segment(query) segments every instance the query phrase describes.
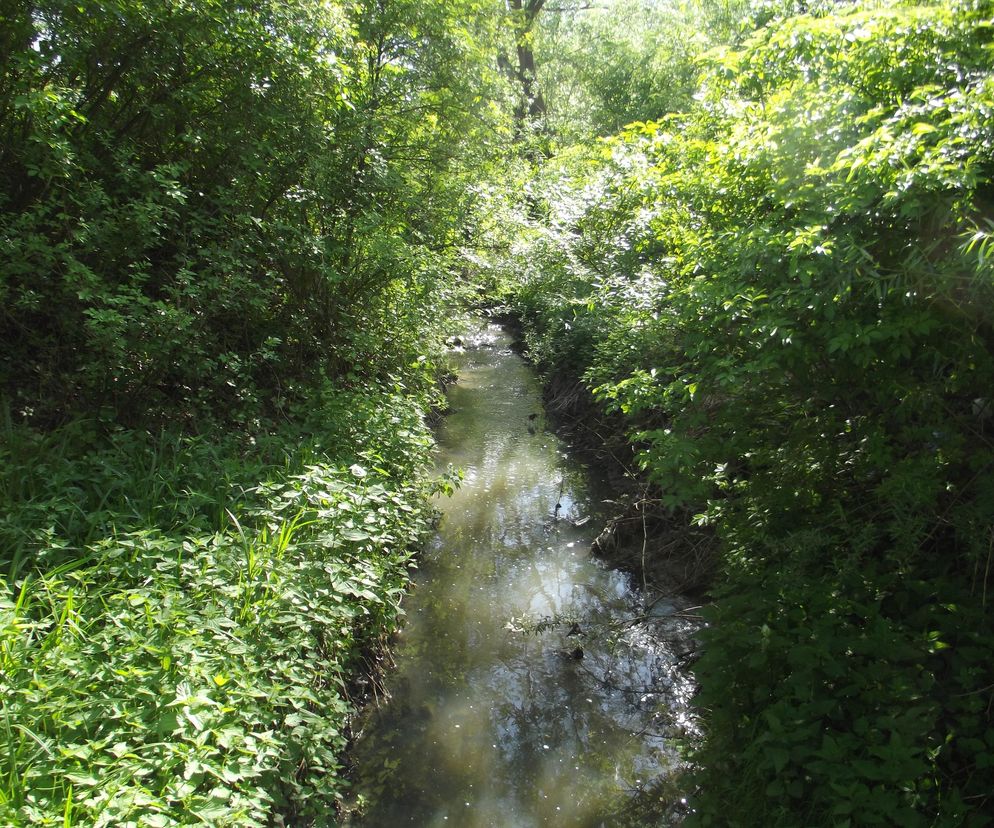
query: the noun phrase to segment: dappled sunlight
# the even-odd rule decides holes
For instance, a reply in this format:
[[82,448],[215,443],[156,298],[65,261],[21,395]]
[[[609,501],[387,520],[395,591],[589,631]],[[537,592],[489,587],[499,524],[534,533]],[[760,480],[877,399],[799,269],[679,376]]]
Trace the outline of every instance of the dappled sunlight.
[[583,469],[567,457],[555,436],[543,428],[539,387],[528,367],[507,348],[507,336],[491,325],[474,337],[466,337],[459,382],[450,392],[452,411],[441,427],[439,463],[460,465],[466,474],[461,488],[440,504],[444,514],[435,540],[422,563],[419,586],[409,599],[397,673],[387,681],[392,697],[371,721],[358,746],[360,787],[370,804],[363,825],[598,825],[604,813],[642,781],[654,778],[672,761],[672,750],[653,724],[658,707],[668,707],[673,657],[660,652],[651,634],[637,635],[639,604],[624,575],[592,561],[589,550],[597,520],[575,525],[582,516],[604,514]]
[[991,822],[994,713],[994,8],[990,0],[122,0],[9,2],[0,15],[0,750],[0,825],[125,826],[488,826],[972,826]]

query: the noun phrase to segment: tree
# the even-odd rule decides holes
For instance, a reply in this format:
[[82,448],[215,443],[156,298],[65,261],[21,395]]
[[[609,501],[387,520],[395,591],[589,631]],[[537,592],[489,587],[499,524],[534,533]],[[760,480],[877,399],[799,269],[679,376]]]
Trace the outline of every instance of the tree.
[[[121,421],[136,423],[149,416],[192,422],[206,412],[248,423],[284,408],[289,396],[323,377],[384,373],[403,355],[379,345],[387,327],[397,343],[415,340],[420,309],[438,306],[428,295],[442,280],[464,189],[451,184],[469,158],[487,155],[474,142],[488,133],[483,55],[475,40],[480,1],[270,0],[232,7],[221,0],[100,0],[85,6],[63,0],[37,0],[2,27],[5,49],[0,59],[0,334],[6,346],[0,358],[0,385],[17,411],[43,421],[101,408]],[[407,290],[416,301],[398,301]]]
[[499,58],[502,68],[520,86],[520,96],[514,109],[519,135],[523,136],[538,129],[543,129],[547,109],[544,97],[538,83],[534,47],[534,33],[539,14],[547,0],[505,0],[513,36],[516,63],[513,67],[510,61],[502,54]]

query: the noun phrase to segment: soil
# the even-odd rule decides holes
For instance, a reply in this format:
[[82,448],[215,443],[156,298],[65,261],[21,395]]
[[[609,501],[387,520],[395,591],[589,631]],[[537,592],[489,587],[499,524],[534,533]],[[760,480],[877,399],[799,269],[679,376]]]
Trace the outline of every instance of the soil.
[[[626,424],[621,415],[605,412],[579,377],[560,370],[542,370],[543,366],[537,366],[543,381],[543,395],[547,419],[557,433],[587,462],[600,468],[608,481],[617,510],[594,541],[591,551],[611,566],[630,572],[645,587],[651,587],[654,591],[676,593],[697,599],[702,598],[710,585],[715,567],[716,540],[711,530],[693,525],[691,514],[666,508],[661,504],[659,494],[646,479],[636,463],[637,448],[628,440]],[[530,359],[522,338],[520,320],[505,311],[491,311],[488,316],[511,332],[522,355]]]

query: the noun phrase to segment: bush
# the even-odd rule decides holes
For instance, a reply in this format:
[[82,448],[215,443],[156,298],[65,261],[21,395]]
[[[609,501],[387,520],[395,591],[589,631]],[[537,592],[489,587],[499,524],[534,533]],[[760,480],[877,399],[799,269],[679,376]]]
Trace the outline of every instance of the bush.
[[426,472],[431,442],[413,397],[367,393],[350,401],[339,393],[323,412],[326,432],[306,438],[286,433],[265,438],[247,457],[239,443],[163,436],[154,440],[123,432],[72,457],[60,436],[77,449],[82,423],[30,443],[19,430],[20,453],[6,464],[0,480],[12,510],[5,518],[4,535],[20,544],[0,583],[0,689],[4,767],[0,780],[0,822],[13,825],[270,825],[275,817],[309,819],[333,813],[345,787],[340,765],[359,677],[372,671],[374,658],[397,623],[412,556],[431,525],[430,484]]
[[722,541],[722,567],[698,673],[707,738],[692,753],[700,767],[693,825],[989,824],[990,642],[993,630],[986,610],[994,496],[988,405],[994,374],[989,202],[994,171],[994,83],[989,60],[992,25],[986,6],[890,4],[819,9],[817,14],[778,17],[733,48],[712,52],[692,112],[631,128],[558,176],[567,186],[547,187],[550,219],[519,261],[552,258],[552,266],[526,274],[516,299],[533,352],[546,362],[567,356],[606,406],[624,414],[647,476],[664,504],[715,529]]

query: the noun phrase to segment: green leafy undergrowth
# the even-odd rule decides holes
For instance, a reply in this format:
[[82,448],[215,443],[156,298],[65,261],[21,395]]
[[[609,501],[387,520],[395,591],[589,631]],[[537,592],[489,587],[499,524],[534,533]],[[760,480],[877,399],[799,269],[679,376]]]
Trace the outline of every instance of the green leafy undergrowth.
[[[990,727],[990,665],[994,656],[994,641],[983,607],[953,579],[924,580],[913,576],[900,583],[878,567],[821,572],[798,559],[776,566],[769,564],[716,589],[717,602],[708,609],[708,647],[700,665],[701,691],[696,703],[708,712],[709,737],[697,752],[698,824],[730,826],[862,825],[977,826],[990,824],[986,801],[994,768],[994,731]],[[706,791],[734,788],[749,793],[741,808],[723,812]]]
[[10,509],[3,528],[5,539],[21,541],[0,582],[0,823],[14,825],[160,826],[171,825],[270,825],[277,816],[305,823],[331,821],[344,785],[339,773],[351,708],[349,686],[368,666],[366,660],[396,626],[413,553],[430,525],[432,483],[425,472],[431,441],[415,400],[384,391],[375,395],[336,395],[324,408],[335,415],[323,434],[296,435],[295,450],[275,449],[289,440],[259,437],[259,445],[209,445],[206,441],[119,433],[102,446],[72,457],[58,434],[30,441],[26,432],[8,428],[8,462],[0,483]]
[[578,373],[604,406],[623,417],[647,478],[672,516],[712,527],[721,542],[716,605],[696,670],[707,737],[694,754],[700,766],[692,823],[700,825],[988,825],[994,821],[992,624],[990,610],[994,476],[991,389],[994,385],[994,273],[991,256],[991,197],[994,180],[994,23],[989,2],[844,4],[774,20],[731,48],[709,54],[693,109],[657,123],[635,124],[600,148],[555,159],[537,175],[531,197],[539,204],[496,269],[520,275],[515,300],[531,352],[545,368]]

